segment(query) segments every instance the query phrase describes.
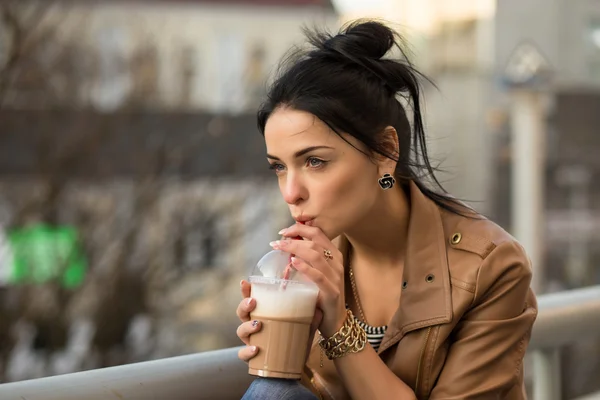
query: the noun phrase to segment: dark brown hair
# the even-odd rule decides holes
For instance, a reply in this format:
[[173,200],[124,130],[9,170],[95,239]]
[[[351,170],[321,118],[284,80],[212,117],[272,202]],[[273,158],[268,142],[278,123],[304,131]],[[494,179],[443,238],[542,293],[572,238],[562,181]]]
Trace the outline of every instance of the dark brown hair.
[[[348,25],[335,35],[317,30],[304,30],[311,47],[307,50],[298,50],[284,59],[280,67],[280,74],[269,88],[266,101],[261,105],[257,115],[259,131],[264,134],[265,124],[272,112],[279,107],[285,106],[311,113],[328,125],[331,129],[343,138],[341,132],[348,134],[363,143],[370,151],[397,161],[395,176],[400,182],[414,181],[423,193],[442,208],[452,212],[462,214],[466,212],[465,205],[447,193],[436,177],[427,153],[426,139],[421,112],[421,79],[429,80],[414,68],[403,49],[403,39],[393,30],[382,23],[373,21],[357,21]],[[393,151],[385,141],[383,134],[387,126],[393,126],[398,134],[399,149]],[[411,125],[401,99],[412,108],[413,120]],[[399,59],[383,58],[394,49],[399,50]],[[439,190],[431,190],[425,182],[428,178]]]

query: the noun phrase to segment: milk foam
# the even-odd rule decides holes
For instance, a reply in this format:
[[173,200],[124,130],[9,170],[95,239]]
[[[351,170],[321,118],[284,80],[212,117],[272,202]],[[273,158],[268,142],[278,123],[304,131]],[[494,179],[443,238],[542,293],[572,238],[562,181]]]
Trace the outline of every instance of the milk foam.
[[290,282],[283,290],[280,283],[252,283],[251,295],[256,301],[256,307],[253,313],[264,317],[285,318],[307,318],[312,319],[315,310],[318,293],[318,287],[311,285],[292,283]]

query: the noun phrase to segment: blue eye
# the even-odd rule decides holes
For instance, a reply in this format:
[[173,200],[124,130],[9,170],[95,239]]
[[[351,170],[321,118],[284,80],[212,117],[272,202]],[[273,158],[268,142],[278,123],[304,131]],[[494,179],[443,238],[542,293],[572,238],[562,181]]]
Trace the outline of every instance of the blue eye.
[[284,170],[284,166],[282,164],[276,163],[272,163],[274,164],[270,164],[269,169],[275,171],[275,173],[278,173]]
[[309,157],[307,160],[307,166],[311,167],[312,168],[317,168],[322,167],[325,163],[325,161],[314,157]]

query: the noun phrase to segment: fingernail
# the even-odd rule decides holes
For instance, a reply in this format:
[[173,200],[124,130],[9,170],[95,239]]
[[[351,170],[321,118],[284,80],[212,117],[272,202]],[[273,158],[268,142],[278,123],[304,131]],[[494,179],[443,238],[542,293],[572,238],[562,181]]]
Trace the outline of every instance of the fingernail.
[[251,348],[250,348],[252,352],[256,352],[257,348],[256,346],[251,346]]
[[256,327],[259,323],[259,321],[255,320],[253,322],[252,320],[252,324],[251,322],[252,327]]
[[270,242],[269,245],[274,249],[279,249],[281,244],[281,242],[279,241],[272,241],[274,242]]
[[280,235],[284,235],[287,231],[287,228],[285,228],[281,230],[277,233]]
[[291,263],[295,265],[297,264],[298,260],[296,257],[291,257]]
[[248,301],[247,299],[246,303],[248,306],[251,304],[252,300],[252,298],[248,298]]
[[240,283],[240,287],[242,287],[244,282],[244,280],[241,280]]

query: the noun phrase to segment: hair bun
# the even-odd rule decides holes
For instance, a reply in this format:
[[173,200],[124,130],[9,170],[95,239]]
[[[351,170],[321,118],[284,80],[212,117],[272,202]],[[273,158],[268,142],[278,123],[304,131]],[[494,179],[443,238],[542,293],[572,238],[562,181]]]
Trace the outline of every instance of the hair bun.
[[[386,88],[386,93],[395,95],[399,92],[418,90],[420,73],[414,69],[401,45],[404,41],[393,29],[380,22],[363,20],[354,22],[342,28],[338,34],[334,36],[326,32],[305,30],[305,34],[314,49],[307,54],[309,59],[333,61],[345,66],[352,65],[364,76],[368,74],[380,81],[382,87]],[[395,57],[382,58],[395,47],[400,51]],[[418,96],[417,92],[409,94],[413,96]]]
[[338,34],[324,41],[322,48],[334,51],[341,54],[348,54],[356,57],[376,59],[382,58],[395,44],[395,36],[393,31],[388,27],[381,23],[372,21],[366,22],[355,22],[347,26]]

